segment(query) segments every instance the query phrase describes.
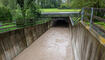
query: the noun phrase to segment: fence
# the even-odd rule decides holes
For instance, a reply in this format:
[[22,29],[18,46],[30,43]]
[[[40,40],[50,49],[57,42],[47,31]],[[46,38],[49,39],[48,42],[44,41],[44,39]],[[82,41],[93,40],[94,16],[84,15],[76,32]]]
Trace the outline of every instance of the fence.
[[35,26],[36,25],[45,23],[50,21],[50,18],[39,18],[35,19],[25,20],[25,21],[21,23],[21,19],[19,23],[17,21],[13,22],[10,22],[6,21],[8,22],[4,22],[2,23],[1,21],[0,28],[0,33],[2,33],[15,30],[18,29],[19,29],[31,26]]
[[71,14],[69,17],[70,21],[71,21],[73,26],[77,24],[79,24],[77,23],[81,20],[80,16],[81,17],[80,13],[75,13],[77,14]]
[[[72,40],[72,45],[74,53],[75,60],[105,60],[105,38],[103,38],[105,35],[105,29],[101,26],[105,26],[104,23],[105,25],[105,17],[104,19],[105,13],[104,14],[105,10],[105,9],[99,8],[101,9],[97,8],[83,8],[81,12],[80,11],[81,15],[81,16],[77,14],[78,15],[74,15],[74,14],[69,18],[71,18],[70,21],[71,21],[69,25],[70,34],[73,34],[71,35],[70,36],[71,39],[69,40]],[[74,17],[78,18],[78,16],[82,18],[80,19],[79,21],[77,20],[79,19],[75,19]],[[99,35],[96,36],[94,32],[97,32]],[[75,23],[74,21],[76,20],[77,22]],[[79,22],[81,19],[81,22],[82,23],[80,23]],[[99,14],[102,13],[102,15]],[[80,24],[76,24],[78,23]],[[73,25],[75,26],[72,26]]]
[[26,48],[29,46],[36,40],[44,33],[51,27],[51,21],[41,24],[38,24],[34,26],[28,27],[23,28],[15,30],[16,31],[11,31],[4,33],[0,33],[0,60],[11,60],[20,53]]
[[105,9],[103,8],[83,8],[82,11],[82,17],[81,18],[82,22],[85,22],[87,26],[88,25],[90,26],[90,30],[92,28],[93,29],[97,32],[102,36],[105,38]]

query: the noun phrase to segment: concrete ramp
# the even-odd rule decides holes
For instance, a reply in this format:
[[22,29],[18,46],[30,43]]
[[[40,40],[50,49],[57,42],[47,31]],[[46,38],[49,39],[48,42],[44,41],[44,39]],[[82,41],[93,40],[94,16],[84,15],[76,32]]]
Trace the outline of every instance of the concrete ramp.
[[68,27],[53,27],[50,29],[37,40],[29,47],[26,49],[20,54],[15,58],[12,60],[74,60],[72,48],[71,41],[69,37],[69,31]]

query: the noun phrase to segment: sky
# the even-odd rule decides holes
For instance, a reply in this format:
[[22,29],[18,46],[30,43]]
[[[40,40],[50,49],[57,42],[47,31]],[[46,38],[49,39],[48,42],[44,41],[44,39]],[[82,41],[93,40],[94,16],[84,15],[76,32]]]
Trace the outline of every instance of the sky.
[[67,0],[62,0],[64,2]]

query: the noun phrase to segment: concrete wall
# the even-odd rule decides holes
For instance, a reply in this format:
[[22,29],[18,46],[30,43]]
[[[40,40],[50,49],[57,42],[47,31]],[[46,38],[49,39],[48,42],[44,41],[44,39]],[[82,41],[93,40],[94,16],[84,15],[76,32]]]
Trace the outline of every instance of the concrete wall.
[[77,26],[72,27],[70,23],[69,27],[71,36],[70,35],[71,39],[69,40],[72,40],[72,44],[75,58],[75,60],[105,60],[105,47],[99,42],[100,41],[96,39],[82,24],[75,25]]
[[39,37],[50,28],[50,22],[49,22],[42,24],[31,27],[26,28],[22,29],[20,29],[13,31],[1,34],[0,35],[0,60],[12,60],[12,58],[14,58],[16,56],[31,44]]

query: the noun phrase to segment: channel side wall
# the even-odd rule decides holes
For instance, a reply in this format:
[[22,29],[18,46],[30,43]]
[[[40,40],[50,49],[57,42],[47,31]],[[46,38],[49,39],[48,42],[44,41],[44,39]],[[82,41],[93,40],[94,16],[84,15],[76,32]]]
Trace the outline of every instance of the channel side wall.
[[78,24],[74,26],[73,27],[70,23],[69,25],[70,35],[70,40],[72,40],[72,45],[74,53],[75,59],[76,60],[105,60],[105,48],[93,34],[92,36],[92,33],[88,30],[90,29],[86,29],[86,27],[81,23]]
[[11,60],[20,53],[26,48],[29,46],[36,40],[45,32],[51,27],[51,23],[50,25],[51,22],[46,22],[48,23],[41,24],[31,27],[29,27],[21,29],[17,29],[17,30],[4,33],[0,34],[0,60]]

